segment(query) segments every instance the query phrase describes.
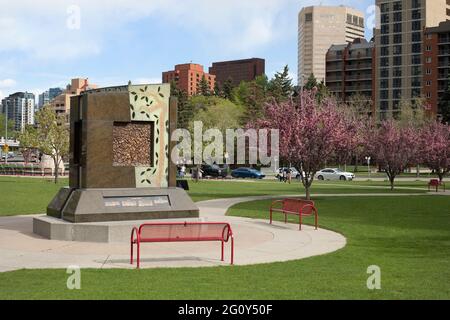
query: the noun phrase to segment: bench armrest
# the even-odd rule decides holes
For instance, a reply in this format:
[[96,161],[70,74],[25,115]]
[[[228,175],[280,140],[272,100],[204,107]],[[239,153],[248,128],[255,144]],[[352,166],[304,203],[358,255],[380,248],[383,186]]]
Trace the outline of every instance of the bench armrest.
[[302,206],[300,209],[299,214],[302,214],[302,212],[304,209],[305,208],[311,208],[315,215],[317,215],[317,210],[314,205],[310,204],[309,204]]
[[278,203],[283,203],[283,200],[276,200],[272,202],[270,208],[271,209]]
[[138,243],[140,239],[139,231],[137,227],[133,227],[131,234],[131,243]]

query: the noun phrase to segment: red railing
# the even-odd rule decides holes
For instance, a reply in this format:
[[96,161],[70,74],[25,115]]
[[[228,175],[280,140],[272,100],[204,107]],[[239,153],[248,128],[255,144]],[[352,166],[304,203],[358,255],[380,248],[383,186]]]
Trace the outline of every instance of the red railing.
[[221,241],[221,261],[224,261],[224,243],[229,241],[231,238],[231,265],[234,265],[234,239],[232,230],[230,224],[217,222],[174,222],[172,223],[152,223],[142,224],[139,228],[135,227],[132,230],[131,236],[130,255],[131,256],[130,263],[133,264],[134,258],[134,246],[136,243],[137,249],[137,268],[140,268],[140,243],[163,242],[180,242],[203,241]]

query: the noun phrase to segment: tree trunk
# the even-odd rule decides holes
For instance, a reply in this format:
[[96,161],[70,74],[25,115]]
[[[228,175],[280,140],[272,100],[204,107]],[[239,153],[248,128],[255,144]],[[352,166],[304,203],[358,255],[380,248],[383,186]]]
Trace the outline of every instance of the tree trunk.
[[311,200],[310,187],[305,187],[306,195],[306,200]]
[[444,176],[444,171],[441,172],[441,170],[438,170],[437,173],[439,179],[440,180],[438,181],[442,183]]
[[419,178],[420,176],[420,165],[418,164],[416,168],[416,177]]
[[53,158],[55,166],[55,170],[54,183],[57,184],[59,175],[59,156],[58,158],[57,156]]
[[199,182],[200,169],[200,165],[197,165],[196,168],[196,173],[195,182]]

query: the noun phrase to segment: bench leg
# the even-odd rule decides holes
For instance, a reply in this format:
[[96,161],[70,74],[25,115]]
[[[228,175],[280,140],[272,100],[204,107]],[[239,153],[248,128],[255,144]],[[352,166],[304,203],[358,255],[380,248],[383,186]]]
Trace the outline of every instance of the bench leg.
[[133,252],[134,250],[133,241],[131,241],[130,248],[130,264],[133,265]]
[[137,269],[141,268],[140,267],[140,244],[141,243],[137,242]]
[[315,214],[315,230],[318,230],[318,216],[319,215]]
[[221,261],[224,261],[224,242],[222,239],[221,244]]
[[299,214],[299,229],[301,232],[302,228],[302,216],[303,215]]
[[287,222],[287,214],[285,212],[285,225]]
[[231,237],[231,265],[234,265],[234,239],[235,238]]
[[272,211],[272,207],[270,210],[270,224],[272,224],[272,216],[273,212]]

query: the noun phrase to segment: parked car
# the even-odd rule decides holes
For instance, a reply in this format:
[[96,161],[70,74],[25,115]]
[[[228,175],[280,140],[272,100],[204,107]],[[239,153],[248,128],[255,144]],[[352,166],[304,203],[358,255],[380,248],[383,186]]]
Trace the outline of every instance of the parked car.
[[301,179],[301,176],[299,171],[294,167],[289,168],[287,167],[280,167],[277,173],[276,174],[276,178],[279,179],[283,172],[284,171],[288,169],[292,170],[291,171],[291,177],[297,179]]
[[228,173],[228,171],[226,167],[221,167],[218,165],[212,165],[204,164],[201,167],[202,172],[203,170],[203,177],[209,176],[212,177],[220,177],[224,178],[227,177]]
[[352,180],[356,177],[353,173],[341,171],[341,170],[336,168],[334,169],[327,168],[320,171],[316,173],[316,178],[319,180],[339,180],[343,181]]
[[242,167],[243,168],[239,168],[232,171],[231,176],[235,178],[246,178],[263,179],[265,176],[262,172],[255,169]]

